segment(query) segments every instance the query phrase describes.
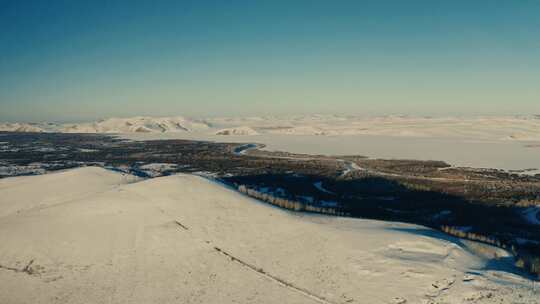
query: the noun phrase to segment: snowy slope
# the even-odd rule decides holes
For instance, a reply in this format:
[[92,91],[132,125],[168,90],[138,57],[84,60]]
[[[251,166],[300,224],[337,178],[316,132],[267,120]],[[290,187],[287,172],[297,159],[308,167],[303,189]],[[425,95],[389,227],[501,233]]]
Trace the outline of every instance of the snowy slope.
[[27,177],[15,177],[0,180],[0,192],[1,196],[0,211],[0,218],[5,216],[19,213],[28,210],[44,208],[63,202],[79,199],[87,196],[91,196],[113,187],[137,181],[139,179],[131,175],[121,174],[95,167],[85,167],[74,170],[68,170],[50,174]]
[[151,179],[133,183],[133,178],[96,168],[85,168],[39,176],[0,179],[0,209],[9,208],[0,217],[0,303],[352,303],[534,303],[539,295],[523,279],[503,272],[480,270],[485,262],[452,243],[438,238],[439,234],[419,226],[357,219],[302,215],[295,214],[259,203],[200,177],[183,175]]

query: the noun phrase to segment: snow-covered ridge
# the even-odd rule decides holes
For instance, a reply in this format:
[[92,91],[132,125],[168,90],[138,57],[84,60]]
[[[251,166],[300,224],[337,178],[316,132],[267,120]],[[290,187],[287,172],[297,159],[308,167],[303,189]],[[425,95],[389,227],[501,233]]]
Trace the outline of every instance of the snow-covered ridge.
[[0,131],[37,132],[106,133],[179,133],[194,132],[204,135],[221,135],[250,136],[267,134],[301,136],[311,135],[330,136],[370,135],[383,136],[447,138],[462,138],[478,140],[519,141],[540,141],[540,120],[539,115],[494,117],[427,117],[393,116],[371,117],[328,115],[305,115],[303,116],[275,117],[254,117],[191,119],[182,117],[149,117],[113,118],[87,123],[60,124],[50,123],[0,123]]
[[136,117],[132,118],[113,118],[90,123],[64,125],[61,131],[65,132],[80,133],[150,133],[183,132],[187,132],[197,130],[203,130],[209,128],[208,124],[201,121],[192,120],[181,117],[162,117],[158,118],[148,117]]
[[51,132],[74,133],[157,133],[180,132],[187,132],[205,130],[210,127],[207,123],[201,120],[195,120],[182,117],[134,117],[132,118],[112,118],[86,123],[57,124],[53,123],[0,123],[0,131],[31,132]]
[[0,123],[0,131],[17,132],[42,132],[46,131],[41,127],[41,124],[27,123]]

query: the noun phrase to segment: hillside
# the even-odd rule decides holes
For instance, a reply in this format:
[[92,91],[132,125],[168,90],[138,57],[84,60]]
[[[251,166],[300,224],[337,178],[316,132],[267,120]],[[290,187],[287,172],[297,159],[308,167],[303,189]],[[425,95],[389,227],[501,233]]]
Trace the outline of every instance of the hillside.
[[[534,303],[539,295],[524,279],[498,270],[497,261],[487,262],[454,243],[443,239],[443,235],[420,226],[347,218],[300,215],[264,205],[203,178],[191,175],[175,175],[136,182],[135,178],[97,168],[83,168],[37,176],[0,179],[1,208],[9,207],[11,211],[0,215],[0,282],[0,303],[249,303],[464,303]],[[60,191],[50,185],[66,185]]]

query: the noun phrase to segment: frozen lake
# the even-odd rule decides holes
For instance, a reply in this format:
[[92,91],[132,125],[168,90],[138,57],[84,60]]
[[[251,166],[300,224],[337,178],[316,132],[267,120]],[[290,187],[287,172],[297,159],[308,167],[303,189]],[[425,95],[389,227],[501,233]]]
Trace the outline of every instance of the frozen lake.
[[[267,150],[285,151],[294,153],[340,155],[362,155],[375,158],[413,159],[424,160],[443,160],[455,166],[466,166],[484,168],[496,168],[508,170],[518,170],[534,168],[540,169],[540,142],[529,141],[491,140],[476,140],[468,138],[452,137],[435,138],[429,137],[370,135],[347,135],[333,136],[264,134],[248,136],[223,136],[207,134],[200,132],[186,133],[141,134],[135,133],[121,135],[122,137],[134,140],[165,139],[178,139],[207,140],[221,142],[264,143]],[[540,173],[537,169],[529,173]]]

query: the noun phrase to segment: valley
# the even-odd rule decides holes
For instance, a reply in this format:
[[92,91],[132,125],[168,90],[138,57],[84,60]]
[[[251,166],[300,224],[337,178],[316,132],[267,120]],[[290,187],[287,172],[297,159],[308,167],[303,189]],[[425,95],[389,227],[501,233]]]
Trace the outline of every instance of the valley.
[[151,178],[179,173],[195,174],[220,182],[256,199],[281,207],[298,211],[412,223],[430,227],[461,238],[478,241],[505,249],[515,256],[515,264],[530,274],[539,274],[540,240],[540,229],[538,218],[540,179],[538,175],[523,175],[496,169],[479,169],[453,166],[441,161],[392,160],[378,159],[352,155],[338,156],[298,154],[263,150],[264,145],[252,143],[236,143],[184,140],[164,140],[132,141],[109,135],[92,134],[44,133],[8,133],[0,133],[0,173],[3,177],[44,173],[84,166],[96,166],[145,178]]

